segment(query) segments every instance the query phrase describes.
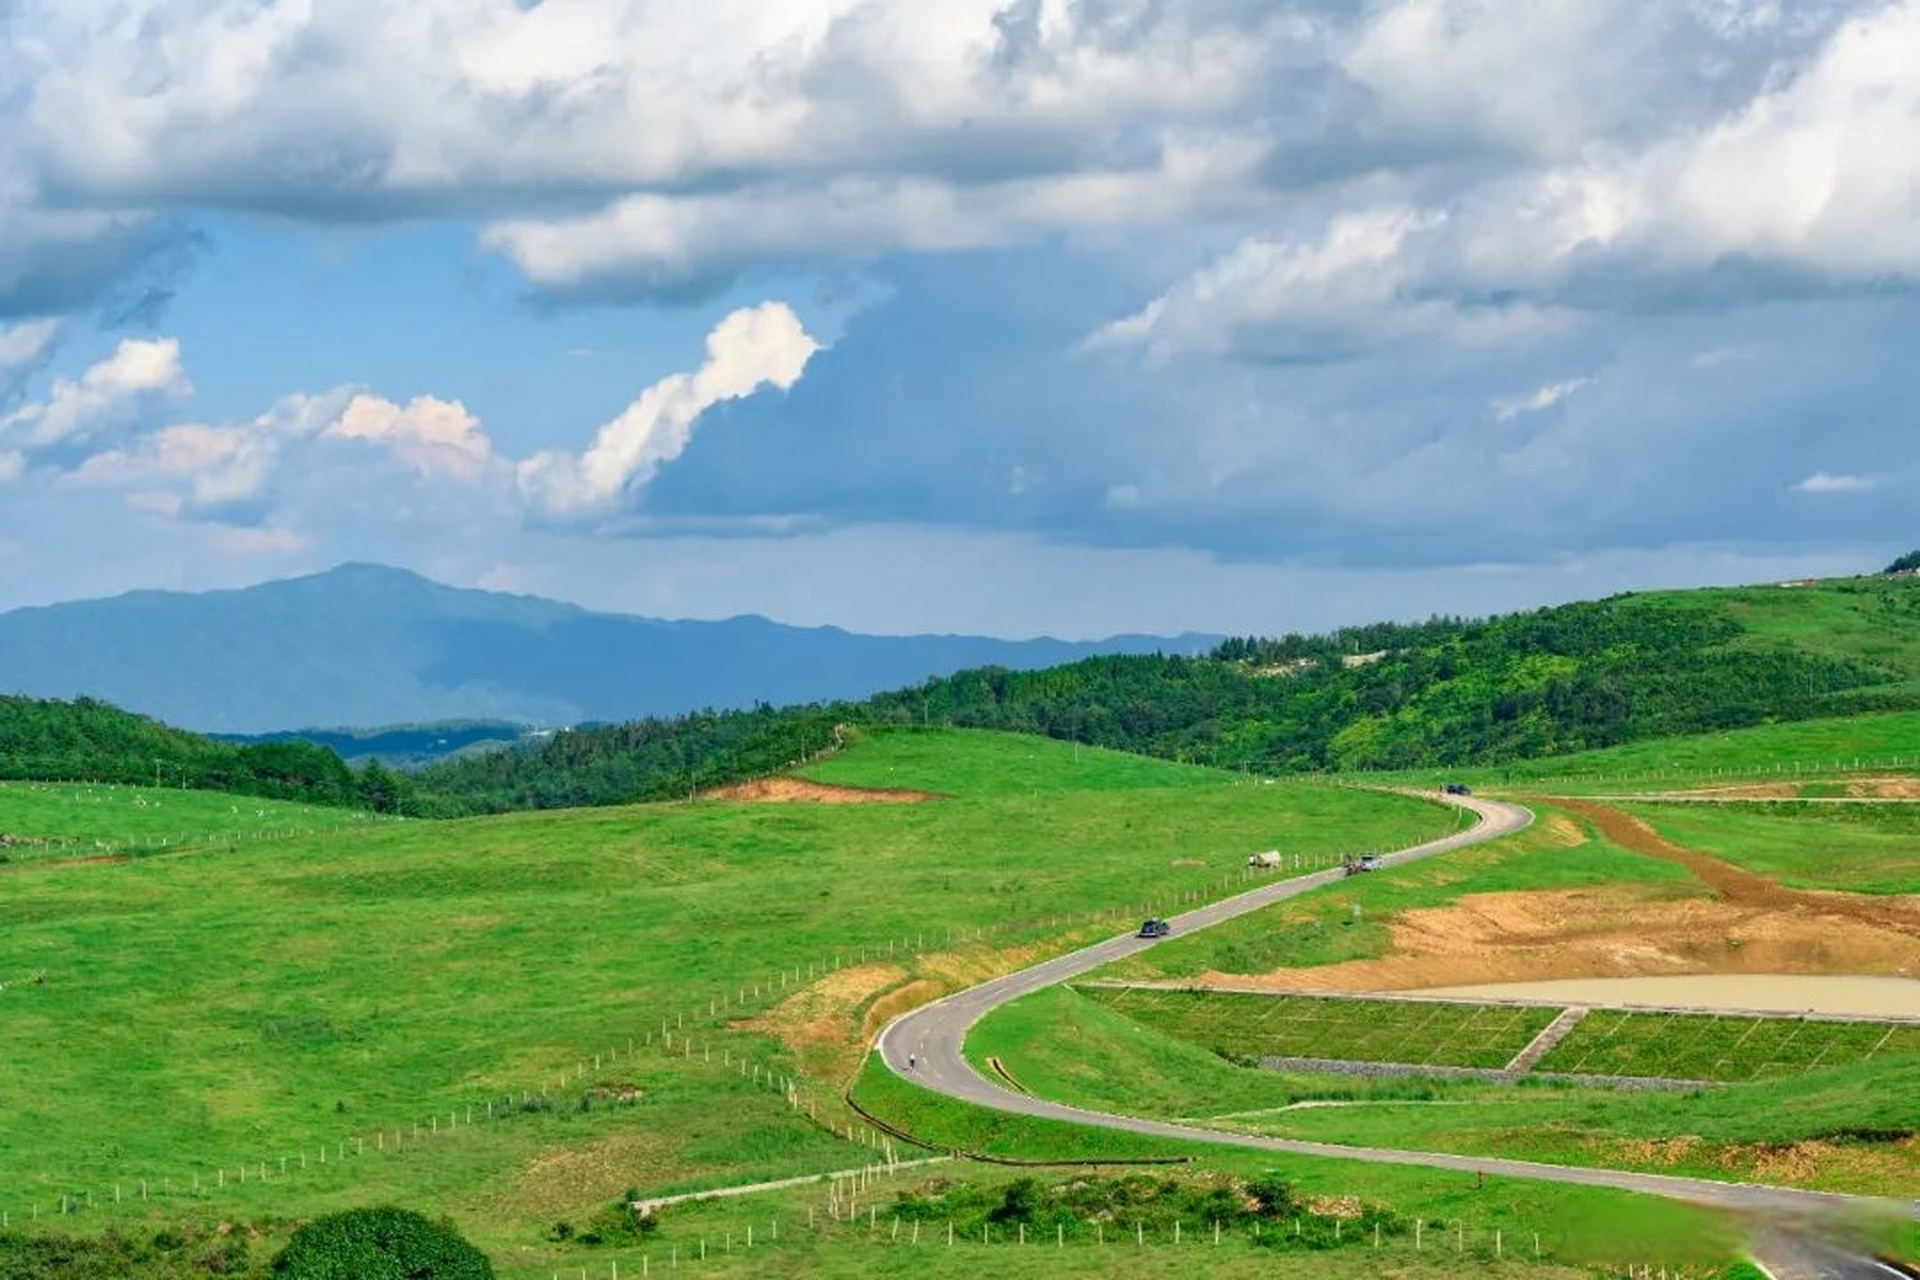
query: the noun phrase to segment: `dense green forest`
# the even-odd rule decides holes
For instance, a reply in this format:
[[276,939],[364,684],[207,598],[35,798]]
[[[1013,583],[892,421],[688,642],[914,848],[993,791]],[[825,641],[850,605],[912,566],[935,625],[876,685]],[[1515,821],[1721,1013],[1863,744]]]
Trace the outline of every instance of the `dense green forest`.
[[413,776],[418,806],[431,813],[662,798],[782,767],[823,747],[839,726],[935,724],[1014,730],[1205,764],[1270,771],[1333,770],[1500,763],[1660,737],[1860,710],[1920,706],[1920,584],[1874,577],[1805,587],[1648,594],[1549,608],[1481,621],[1450,619],[1349,628],[1328,635],[1230,639],[1207,658],[1106,656],[1030,673],[978,668],[856,703],[703,715],[570,731],[539,746],[438,765]]
[[392,811],[401,806],[403,782],[377,763],[356,774],[329,748],[298,740],[238,745],[179,730],[89,698],[68,702],[0,696],[0,777],[13,779],[78,780],[183,787]]
[[1028,732],[1197,763],[1274,772],[1493,764],[1668,736],[1855,711],[1920,707],[1920,580],[1884,576],[1805,585],[1631,595],[1498,617],[1362,626],[1323,635],[1228,639],[1207,657],[1107,656],[1037,671],[973,669],[858,702],[694,714],[558,732],[513,748],[460,757],[400,776],[373,762],[355,774],[330,747],[296,739],[236,745],[178,731],[102,704],[0,700],[0,776],[163,782],[436,816],[672,798],[783,769],[833,746],[845,729],[926,723]]
[[533,745],[453,759],[409,775],[411,811],[422,816],[451,816],[470,812],[583,806],[613,802],[668,799],[785,769],[838,743],[840,725],[870,720],[864,705],[836,704],[778,709],[763,706],[749,711],[703,712],[679,718],[646,720],[554,732]]
[[1915,550],[1900,557],[1891,563],[1885,572],[1890,574],[1920,571],[1920,550]]

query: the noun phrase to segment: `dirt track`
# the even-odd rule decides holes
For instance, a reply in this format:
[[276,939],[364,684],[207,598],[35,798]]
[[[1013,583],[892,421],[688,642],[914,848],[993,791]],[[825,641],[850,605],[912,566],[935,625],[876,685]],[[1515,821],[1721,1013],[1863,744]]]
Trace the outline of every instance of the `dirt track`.
[[1555,803],[1592,821],[1607,839],[1625,849],[1682,865],[1731,905],[1779,911],[1793,911],[1853,919],[1878,927],[1909,933],[1920,950],[1920,903],[1910,898],[1891,898],[1833,892],[1796,890],[1665,838],[1642,819],[1608,806],[1590,801],[1563,800]]

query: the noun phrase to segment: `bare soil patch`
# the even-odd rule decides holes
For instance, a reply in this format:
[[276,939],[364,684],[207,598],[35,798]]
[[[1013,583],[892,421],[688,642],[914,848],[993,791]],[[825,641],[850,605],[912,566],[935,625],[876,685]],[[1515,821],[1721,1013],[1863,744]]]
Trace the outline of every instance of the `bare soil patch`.
[[1590,838],[1589,834],[1576,823],[1564,815],[1555,813],[1546,816],[1541,824],[1541,828],[1549,839],[1557,846],[1569,848],[1581,846],[1588,842]]
[[552,1221],[590,1212],[618,1198],[627,1186],[698,1174],[707,1170],[686,1165],[671,1141],[647,1132],[620,1132],[579,1144],[548,1148],[527,1159],[486,1207],[489,1212]]
[[1639,818],[1600,803],[1567,801],[1565,807],[1591,820],[1610,841],[1632,851],[1682,865],[1730,904],[1776,911],[1845,918],[1907,934],[1920,949],[1920,897],[1880,897],[1837,892],[1789,889],[1770,879],[1667,839]]
[[795,777],[774,777],[737,784],[708,793],[708,799],[742,803],[890,804],[914,804],[946,798],[937,793],[907,789],[883,788],[860,788],[821,783]]
[[908,979],[907,970],[894,965],[872,964],[837,970],[796,992],[761,1014],[732,1023],[735,1028],[768,1034],[792,1050],[800,1060],[804,1070],[832,1080],[842,1078],[856,1065],[865,1041],[858,1036],[863,1025],[862,1011],[878,996]]
[[1855,779],[1848,784],[1847,793],[1849,797],[1888,799],[1920,799],[1920,778],[1909,776],[1890,776]]
[[1392,947],[1386,956],[1311,968],[1285,969],[1254,977],[1207,973],[1201,983],[1248,983],[1276,990],[1379,991],[1548,979],[1720,973],[1827,973],[1920,976],[1920,923],[1897,923],[1768,902],[1749,904],[1708,897],[1673,898],[1644,886],[1608,886],[1591,889],[1473,894],[1446,906],[1402,911],[1388,923]]

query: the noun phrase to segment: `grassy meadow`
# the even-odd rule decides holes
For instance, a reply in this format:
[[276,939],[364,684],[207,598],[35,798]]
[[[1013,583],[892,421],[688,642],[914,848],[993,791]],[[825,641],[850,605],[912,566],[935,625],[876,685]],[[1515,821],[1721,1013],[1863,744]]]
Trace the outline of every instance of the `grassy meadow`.
[[1654,1076],[1703,1081],[1736,1082],[1784,1077],[1901,1054],[1920,1055],[1920,1025],[1602,1009],[1592,1011],[1539,1062],[1539,1071]]
[[[83,1232],[108,1223],[236,1215],[264,1221],[386,1199],[453,1216],[484,1248],[532,1274],[578,1250],[547,1238],[557,1220],[580,1220],[631,1187],[649,1195],[860,1164],[873,1154],[799,1115],[760,1075],[809,1069],[806,993],[833,990],[854,1019],[818,1032],[828,1040],[858,1034],[862,1010],[910,984],[961,983],[1086,936],[1175,900],[1237,883],[1248,851],[1280,846],[1320,855],[1417,841],[1453,827],[1453,814],[1418,801],[1305,783],[1275,785],[1039,740],[940,731],[882,734],[812,771],[835,784],[935,790],[946,798],[917,805],[695,803],[406,823],[110,865],[23,866],[0,882],[0,1035],[6,1043],[8,1105],[0,1110],[0,1213]],[[839,1080],[808,1082],[824,1109]]]
[[0,781],[0,834],[19,842],[0,849],[10,862],[124,853],[138,856],[254,840],[287,838],[299,834],[330,833],[393,820],[350,810],[222,793],[109,784]]

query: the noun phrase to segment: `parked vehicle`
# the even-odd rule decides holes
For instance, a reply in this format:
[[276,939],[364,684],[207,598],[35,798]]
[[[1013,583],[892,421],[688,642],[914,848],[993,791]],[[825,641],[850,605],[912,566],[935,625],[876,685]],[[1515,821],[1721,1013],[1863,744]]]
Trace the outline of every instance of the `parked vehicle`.
[[1157,918],[1152,918],[1143,922],[1136,936],[1145,939],[1155,939],[1167,937],[1171,932],[1171,928],[1167,921]]

